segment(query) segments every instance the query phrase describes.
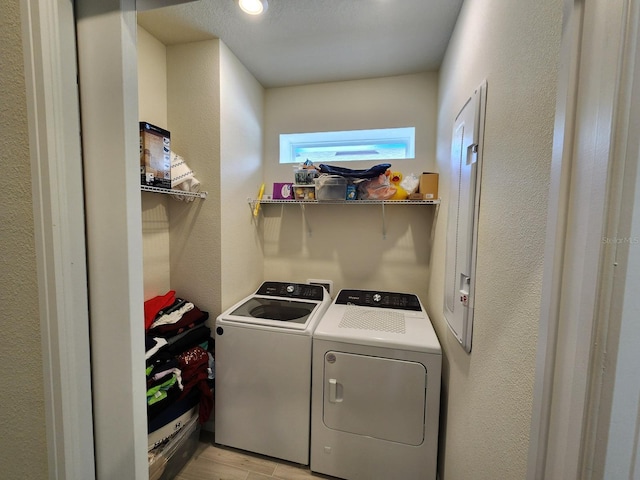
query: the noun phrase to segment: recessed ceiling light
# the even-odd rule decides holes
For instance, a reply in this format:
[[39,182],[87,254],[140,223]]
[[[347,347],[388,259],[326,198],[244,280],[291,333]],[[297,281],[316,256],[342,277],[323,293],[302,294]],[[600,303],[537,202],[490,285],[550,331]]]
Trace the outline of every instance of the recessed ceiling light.
[[263,13],[267,10],[268,6],[267,0],[237,0],[238,3],[241,9],[245,12],[252,15],[258,15]]

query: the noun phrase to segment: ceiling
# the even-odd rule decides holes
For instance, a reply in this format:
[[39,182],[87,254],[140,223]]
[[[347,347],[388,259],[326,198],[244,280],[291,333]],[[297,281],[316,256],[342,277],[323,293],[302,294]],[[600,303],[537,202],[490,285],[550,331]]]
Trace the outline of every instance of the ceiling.
[[138,24],[166,45],[171,45],[214,38],[220,38],[265,88],[399,75],[439,69],[463,0],[270,0],[267,12],[259,17],[252,17],[241,11],[234,0],[200,0],[138,13]]

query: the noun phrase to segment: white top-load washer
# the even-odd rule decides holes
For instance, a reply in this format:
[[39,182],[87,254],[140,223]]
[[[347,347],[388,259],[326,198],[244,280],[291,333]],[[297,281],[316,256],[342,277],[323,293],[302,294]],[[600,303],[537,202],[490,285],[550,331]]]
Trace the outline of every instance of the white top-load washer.
[[264,282],[259,289],[218,316],[216,320],[215,354],[216,366],[215,393],[215,442],[221,444],[306,465],[309,461],[311,364],[312,334],[318,322],[331,303],[328,292],[318,285],[277,282]]
[[311,471],[351,480],[386,480],[394,478],[406,480],[436,480],[436,474],[442,354],[440,344],[429,318],[417,296],[411,294],[357,290],[341,290],[317,326],[313,338]]

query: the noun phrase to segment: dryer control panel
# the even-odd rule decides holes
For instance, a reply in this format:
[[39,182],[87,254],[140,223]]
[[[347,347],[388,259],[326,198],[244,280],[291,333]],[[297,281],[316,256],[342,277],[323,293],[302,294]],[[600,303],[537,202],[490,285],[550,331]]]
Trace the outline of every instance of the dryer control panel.
[[421,311],[422,307],[417,296],[412,294],[361,290],[341,290],[338,295],[335,302],[337,304],[375,307],[402,310]]
[[317,285],[303,284],[280,282],[264,282],[255,294],[259,295],[283,297],[322,301],[324,297],[324,287]]

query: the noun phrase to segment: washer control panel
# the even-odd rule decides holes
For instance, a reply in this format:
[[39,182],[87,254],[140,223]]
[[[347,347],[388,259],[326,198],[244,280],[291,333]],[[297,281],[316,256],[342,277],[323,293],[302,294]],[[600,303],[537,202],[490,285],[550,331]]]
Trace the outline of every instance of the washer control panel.
[[341,290],[338,295],[335,302],[337,304],[363,306],[415,311],[421,311],[422,307],[417,296],[412,294],[361,290]]
[[323,287],[318,285],[303,284],[280,282],[264,282],[255,294],[259,295],[272,296],[322,301],[324,297]]

